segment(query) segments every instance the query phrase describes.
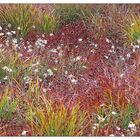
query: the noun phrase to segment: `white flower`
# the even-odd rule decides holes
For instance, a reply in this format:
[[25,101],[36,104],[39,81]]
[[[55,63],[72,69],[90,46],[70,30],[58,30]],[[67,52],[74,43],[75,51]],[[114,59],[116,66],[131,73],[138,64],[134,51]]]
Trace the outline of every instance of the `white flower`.
[[93,126],[93,129],[96,130],[98,128],[95,126]]
[[43,92],[46,93],[47,91],[47,89],[45,88],[43,88]]
[[113,111],[112,110],[112,115],[116,115],[117,113]]
[[130,128],[131,129],[136,127],[134,123],[132,122],[130,122],[128,126],[128,128]]
[[20,30],[22,28],[19,27],[16,29]]
[[106,39],[106,42],[109,43],[110,43],[110,41],[107,37]]
[[6,76],[2,79],[7,80],[8,78],[8,76]]
[[57,53],[57,50],[53,48],[53,49],[50,50],[50,52],[55,53]]
[[81,56],[78,56],[74,59],[77,61],[79,61],[81,58]]
[[128,57],[126,58],[130,58],[131,56],[129,52],[126,56]]
[[12,36],[12,33],[10,32],[5,33],[9,36]]
[[103,56],[107,59],[110,57],[107,56]]
[[37,69],[35,69],[34,72],[37,73],[40,71]]
[[12,72],[12,69],[11,69],[6,66],[2,67],[2,69],[8,72]]
[[0,30],[2,30],[2,27],[0,25]]
[[47,69],[48,75],[51,76],[53,75],[53,71],[51,69]]
[[68,71],[65,71],[65,75],[69,74],[68,73]]
[[16,31],[10,31],[14,34],[16,34]]
[[48,34],[51,36],[53,36],[53,33]]
[[94,53],[95,53],[95,50],[93,49],[89,52]]
[[122,78],[123,78],[124,74],[123,73],[119,76]]
[[10,28],[11,28],[12,25],[10,23],[7,25],[9,29]]
[[78,41],[81,42],[82,40],[82,38],[79,38]]
[[28,52],[32,52],[33,50],[32,49],[28,49],[27,53]]
[[17,44],[17,42],[18,42],[16,38],[15,38],[11,41],[13,41],[13,43]]
[[77,84],[77,80],[73,78],[72,77],[71,81],[73,84]]
[[87,67],[88,66],[83,66],[81,67],[86,69]]
[[97,44],[94,45],[96,49],[98,46],[98,44]]
[[122,56],[120,56],[120,59],[123,61],[125,61],[125,58]]
[[131,26],[134,26],[134,23],[132,23]]
[[99,126],[99,124],[98,123],[94,123],[94,126]]
[[23,130],[21,134],[22,136],[26,136],[26,134],[28,131]]
[[113,44],[111,48],[114,49],[115,47]]
[[4,34],[5,33],[0,33],[0,36],[3,36]]
[[112,134],[108,135],[111,136],[115,136]]
[[43,74],[45,78],[47,77],[47,73],[45,73]]
[[98,119],[100,122],[104,122],[105,120],[106,119],[98,115]]
[[35,29],[35,25],[34,25],[31,27]]
[[117,126],[116,128],[119,132],[120,131],[120,127]]

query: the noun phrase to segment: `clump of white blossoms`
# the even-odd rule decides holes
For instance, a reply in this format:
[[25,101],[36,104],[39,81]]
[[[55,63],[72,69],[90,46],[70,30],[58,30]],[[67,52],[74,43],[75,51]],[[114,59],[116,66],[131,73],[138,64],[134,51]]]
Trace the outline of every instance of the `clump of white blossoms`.
[[128,126],[128,128],[132,131],[136,131],[136,125],[132,122],[130,122]]
[[121,128],[117,126],[116,128],[119,132],[121,129]]
[[26,136],[26,135],[28,131],[23,130],[21,134],[22,136]]
[[82,40],[82,38],[79,38],[78,41],[81,42]]
[[2,27],[0,25],[0,30],[2,30]]
[[47,69],[47,73],[50,77],[51,76],[54,74],[52,70],[51,69]]
[[33,79],[28,76],[26,76],[22,79],[24,79],[26,84],[30,83],[32,80]]
[[107,37],[106,39],[106,42],[109,43],[110,43],[110,41]]
[[99,124],[98,123],[94,123],[93,128],[95,131],[99,126]]
[[55,34],[51,33],[48,35],[52,36]]
[[77,81],[74,76],[71,74],[69,75],[68,76],[69,80],[70,78],[71,83],[76,84],[77,84],[78,79]]
[[104,122],[105,121],[105,117],[102,117],[98,115],[97,117],[100,122]]
[[2,66],[2,69],[8,72],[12,72],[12,69],[7,67],[8,66],[4,66],[3,68]]
[[112,115],[116,115],[117,113],[113,111],[111,113]]
[[45,47],[46,43],[47,45],[47,40],[42,40],[44,39],[39,38],[35,43],[36,48],[40,48]]

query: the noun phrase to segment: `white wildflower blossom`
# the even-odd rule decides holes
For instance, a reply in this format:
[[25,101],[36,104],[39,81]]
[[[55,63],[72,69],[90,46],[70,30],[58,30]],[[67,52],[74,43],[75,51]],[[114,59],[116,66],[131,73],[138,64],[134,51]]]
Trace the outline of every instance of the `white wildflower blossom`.
[[111,113],[112,115],[116,115],[117,113],[113,111]]
[[112,134],[108,135],[112,137],[114,136],[116,136]]
[[9,29],[10,28],[11,28],[12,25],[10,23],[7,25]]
[[123,73],[119,76],[122,78],[123,78],[124,74]]
[[115,49],[115,46],[113,45],[110,47],[113,49]]
[[68,73],[68,71],[65,71],[65,75],[69,74]]
[[134,23],[132,23],[131,26],[134,26]]
[[8,72],[12,72],[12,69],[11,69],[6,66],[2,67],[2,69]]
[[8,76],[6,76],[2,79],[7,80],[8,78]]
[[86,69],[87,67],[88,66],[83,66],[81,67]]
[[82,40],[82,38],[79,38],[78,41],[81,42]]
[[123,61],[125,61],[125,58],[122,56],[120,56],[120,59]]
[[81,58],[81,56],[78,56],[74,59],[77,61],[79,61]]
[[47,91],[47,89],[45,88],[43,88],[43,92],[46,93]]
[[53,33],[48,34],[51,36],[53,36]]
[[37,69],[35,69],[34,72],[37,73],[40,71]]
[[16,29],[20,30],[22,28],[19,27]]
[[5,33],[0,33],[0,36],[3,36],[4,34]]
[[104,122],[105,120],[106,119],[98,115],[98,119],[100,122]]
[[53,71],[51,69],[47,69],[47,72],[49,76],[52,76],[53,75]]
[[121,130],[120,127],[117,126],[116,128],[119,132]]
[[132,131],[136,131],[136,125],[132,122],[130,122],[128,126],[128,129],[129,127]]
[[22,136],[26,136],[26,135],[28,131],[23,130],[21,134]]
[[2,30],[2,27],[0,25],[0,30]]
[[28,53],[34,51],[32,49],[28,49],[27,51]]
[[12,36],[12,33],[11,32],[7,32],[6,35],[11,36]]
[[53,49],[50,50],[50,52],[55,53],[57,53],[57,50],[53,48]]
[[16,34],[16,31],[11,31],[11,33]]
[[110,41],[107,37],[106,39],[106,42],[109,43],[110,43]]
[[107,56],[103,56],[107,59],[110,57]]
[[126,56],[128,57],[126,58],[130,58],[131,56],[129,52]]
[[77,80],[73,78],[72,77],[71,81],[73,84],[77,84]]

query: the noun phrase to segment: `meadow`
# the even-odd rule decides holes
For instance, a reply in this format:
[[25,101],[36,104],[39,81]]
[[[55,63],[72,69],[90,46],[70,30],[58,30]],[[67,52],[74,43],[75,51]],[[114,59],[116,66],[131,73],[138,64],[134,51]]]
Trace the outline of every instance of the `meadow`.
[[140,13],[140,4],[0,4],[0,136],[140,136]]

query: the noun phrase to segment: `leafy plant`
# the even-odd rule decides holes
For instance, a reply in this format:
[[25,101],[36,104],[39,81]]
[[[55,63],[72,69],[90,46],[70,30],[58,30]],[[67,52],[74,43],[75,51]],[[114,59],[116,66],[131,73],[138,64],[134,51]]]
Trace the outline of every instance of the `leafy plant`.
[[126,24],[125,28],[124,26],[124,31],[127,35],[128,41],[130,43],[137,43],[138,39],[140,39],[140,16],[132,15],[129,19],[129,24]]
[[67,107],[62,103],[55,105],[55,103],[51,100],[44,99],[47,97],[45,97],[43,98],[43,102],[42,106],[39,102],[38,107],[33,106],[33,104],[31,105],[29,105],[29,114],[28,119],[29,119],[32,130],[33,135],[48,136],[82,136],[85,128],[86,128],[87,124],[86,125],[87,118],[87,114],[81,111],[78,105],[70,107]]
[[76,21],[81,19],[86,21],[90,15],[90,14],[92,10],[92,6],[84,4],[83,5],[81,4],[65,4],[61,5],[56,5],[54,14],[55,16],[58,20],[60,26],[63,25],[75,22]]
[[9,25],[7,24],[11,24],[12,28],[14,28],[16,31],[18,28],[18,34],[23,37],[24,36],[28,33],[34,24],[35,21],[37,17],[37,9],[33,6],[30,4],[18,4],[14,5],[16,4],[10,5],[10,4],[8,5],[1,5],[0,8],[0,19],[3,23],[4,24]]
[[47,13],[43,12],[45,13],[41,13],[39,17],[37,19],[36,25],[37,23],[36,27],[37,26],[40,31],[41,29],[41,32],[46,33],[50,33],[54,31],[57,27],[57,23],[55,18],[52,16],[50,17]]
[[13,118],[13,114],[16,112],[17,104],[18,102],[16,100],[10,101],[8,94],[8,88],[7,88],[5,93],[3,97],[0,98],[0,119],[3,120],[1,119],[5,120],[9,119],[8,120]]

